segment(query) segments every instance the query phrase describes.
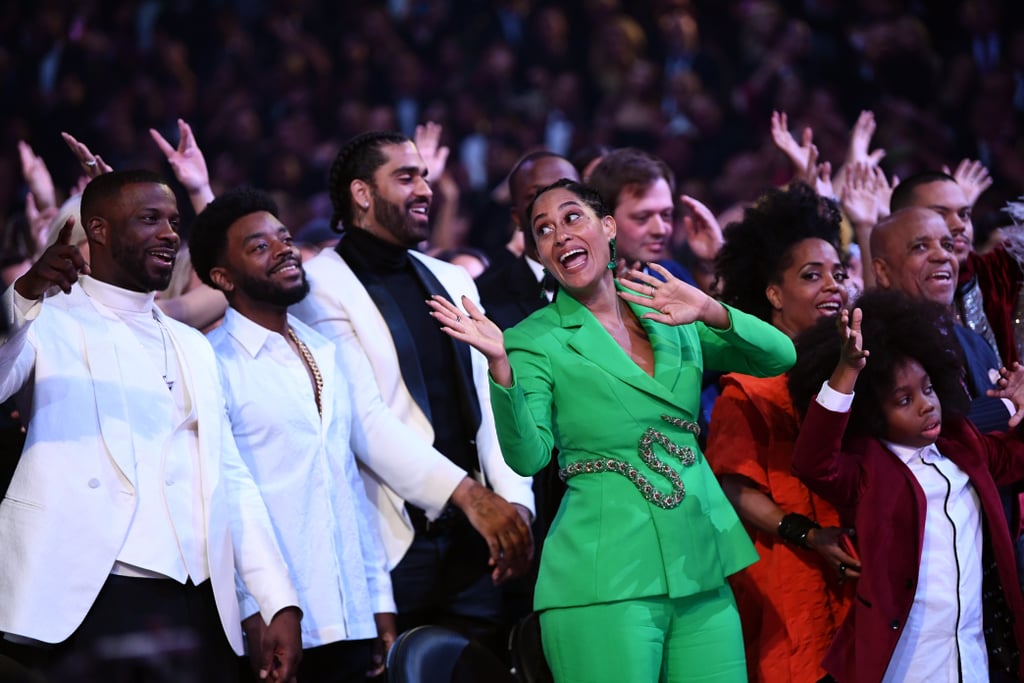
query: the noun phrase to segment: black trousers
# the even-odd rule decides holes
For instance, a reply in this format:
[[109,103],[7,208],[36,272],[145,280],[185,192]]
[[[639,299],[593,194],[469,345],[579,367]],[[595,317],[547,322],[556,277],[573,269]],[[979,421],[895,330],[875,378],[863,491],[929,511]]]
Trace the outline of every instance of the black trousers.
[[[372,666],[372,654],[373,640],[354,640],[352,641],[339,641],[304,650],[297,678],[298,683],[362,683],[367,680],[366,673]],[[240,678],[243,683],[261,683],[252,668],[250,658],[246,656],[240,660],[241,674]]]
[[50,681],[64,683],[84,683],[96,681],[115,683],[232,683],[237,681],[237,658],[226,637],[217,611],[210,582],[206,581],[197,586],[189,582],[183,585],[169,579],[144,579],[110,575],[79,628],[66,640],[51,647],[37,647],[0,640],[0,652]]
[[501,630],[503,592],[501,587],[493,585],[488,564],[489,552],[485,541],[460,511],[450,509],[436,522],[425,527],[413,516],[417,530],[410,548],[391,573],[395,601],[398,609],[397,624],[399,633],[422,624],[435,624],[445,626],[475,639],[499,655],[505,651]]

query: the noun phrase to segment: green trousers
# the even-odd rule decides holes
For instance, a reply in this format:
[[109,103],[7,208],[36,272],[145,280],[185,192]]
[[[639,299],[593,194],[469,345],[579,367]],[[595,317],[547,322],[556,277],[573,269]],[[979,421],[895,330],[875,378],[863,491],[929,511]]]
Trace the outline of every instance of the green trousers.
[[718,589],[676,599],[661,596],[546,610],[539,615],[544,651],[556,683],[718,683],[745,682],[747,674],[740,621],[731,589],[727,584]]

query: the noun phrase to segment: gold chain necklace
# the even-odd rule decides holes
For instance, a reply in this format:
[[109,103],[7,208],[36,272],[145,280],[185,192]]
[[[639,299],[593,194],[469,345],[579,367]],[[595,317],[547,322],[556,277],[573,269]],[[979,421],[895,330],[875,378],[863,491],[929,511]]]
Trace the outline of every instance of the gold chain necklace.
[[309,349],[298,337],[290,325],[287,329],[289,337],[297,346],[303,359],[313,376],[315,388],[315,399],[318,411],[322,418],[322,406],[321,399],[323,387],[323,378],[319,368],[316,363],[312,354]]

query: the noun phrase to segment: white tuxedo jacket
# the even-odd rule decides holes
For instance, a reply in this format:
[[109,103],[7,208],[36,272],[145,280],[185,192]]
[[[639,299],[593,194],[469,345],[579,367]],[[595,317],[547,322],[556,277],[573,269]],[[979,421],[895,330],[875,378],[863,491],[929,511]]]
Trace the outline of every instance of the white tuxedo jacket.
[[[109,574],[123,544],[136,506],[134,417],[147,409],[146,396],[126,391],[124,378],[152,364],[134,335],[118,317],[75,285],[70,294],[49,296],[0,347],[0,402],[18,392],[19,407],[28,426],[27,441],[5,499],[0,504],[0,631],[53,643],[63,641],[79,626]],[[235,578],[239,578],[256,598],[266,621],[284,606],[299,605],[260,494],[238,454],[228,422],[213,349],[199,332],[158,313],[173,341],[198,417],[199,485],[204,502],[209,569],[218,611],[230,644],[240,655],[243,649]],[[3,303],[10,320],[15,320],[13,286],[4,294]],[[167,391],[159,381],[154,391]]]
[[[304,265],[312,289],[309,296],[290,310],[293,314],[333,341],[340,354],[349,354],[338,365],[357,368],[368,360],[379,392],[357,392],[358,408],[369,441],[395,428],[395,417],[401,424],[405,447],[393,449],[387,457],[363,457],[360,464],[370,501],[376,506],[389,565],[393,569],[410,547],[415,532],[405,508],[406,500],[424,510],[429,520],[440,515],[455,488],[467,473],[433,448],[434,434],[430,421],[411,395],[402,376],[398,356],[388,325],[370,295],[347,263],[333,250],[324,250]],[[502,459],[491,409],[486,360],[478,351],[471,350],[472,373],[482,416],[475,440],[484,482],[506,500],[534,510],[532,480],[515,474]],[[464,293],[479,305],[479,297],[473,281],[462,268],[410,251],[412,257],[422,260],[456,303]],[[366,358],[360,363],[352,358],[355,346]]]

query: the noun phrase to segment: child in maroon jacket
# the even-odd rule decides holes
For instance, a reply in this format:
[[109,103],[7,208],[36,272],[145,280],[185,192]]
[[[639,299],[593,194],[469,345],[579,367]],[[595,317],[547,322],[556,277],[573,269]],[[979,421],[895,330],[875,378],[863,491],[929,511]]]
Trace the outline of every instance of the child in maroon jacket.
[[[814,491],[837,506],[855,528],[860,561],[856,600],[825,659],[824,668],[840,683],[1018,680],[1022,673],[1020,653],[1024,643],[1024,603],[1018,583],[1012,543],[996,486],[1024,478],[1024,445],[1016,432],[983,436],[964,416],[967,398],[961,383],[962,367],[950,344],[952,333],[945,310],[890,291],[866,293],[853,313],[842,312],[839,322],[842,346],[836,359],[835,332],[819,326],[798,341],[801,357],[789,376],[795,405],[808,407],[792,460],[795,473]],[[1024,372],[1018,364],[1011,373],[1004,370],[994,395],[1024,406]],[[813,400],[809,400],[830,366],[834,369]],[[1015,427],[1024,415],[1019,410],[1010,422]]]

